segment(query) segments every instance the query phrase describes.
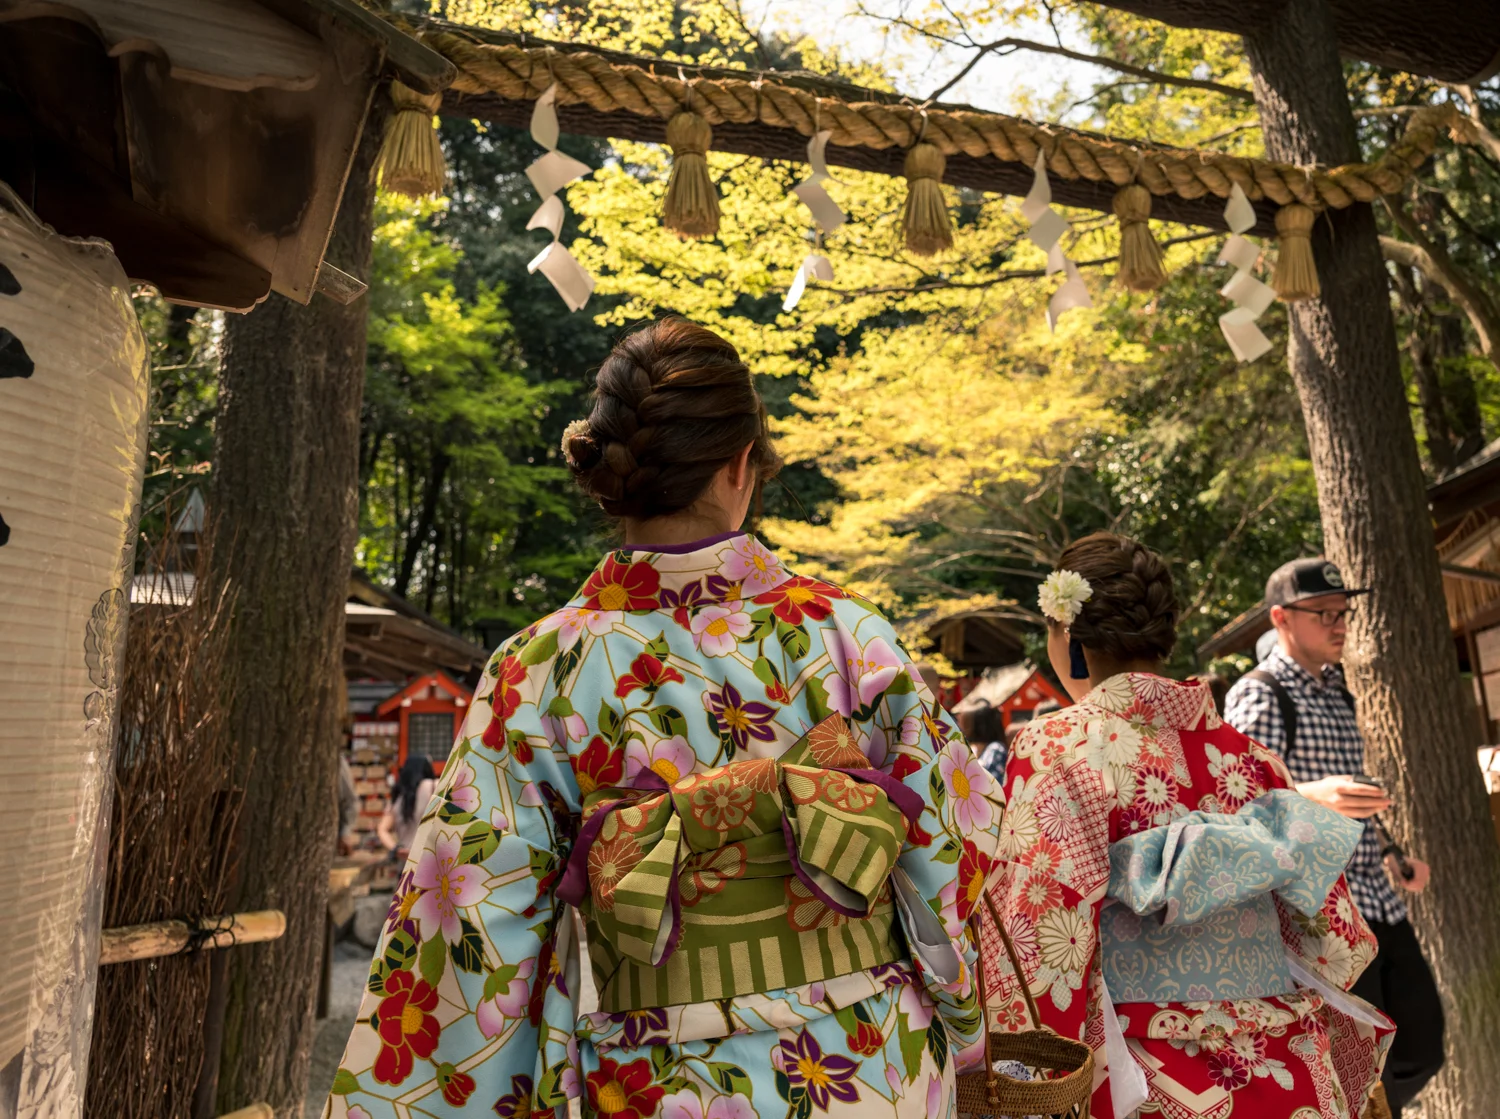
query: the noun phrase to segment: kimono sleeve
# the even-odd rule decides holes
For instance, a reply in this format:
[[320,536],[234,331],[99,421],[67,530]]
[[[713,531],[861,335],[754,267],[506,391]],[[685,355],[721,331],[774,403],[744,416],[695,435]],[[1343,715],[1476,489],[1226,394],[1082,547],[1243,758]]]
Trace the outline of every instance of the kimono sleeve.
[[[1041,1023],[1066,1037],[1086,1041],[1088,994],[1097,957],[1099,915],[1107,888],[1110,802],[1101,772],[1090,764],[1085,717],[1072,710],[1022,731],[1014,744],[1006,771],[1006,809],[999,851],[1005,867],[992,894],[1021,963],[1023,981],[1037,1002]],[[989,999],[1000,1027],[1015,1030],[1030,1025],[1014,972],[997,934],[987,932],[984,943],[987,974],[996,977]]]
[[[982,1022],[972,978],[977,951],[964,934],[965,923],[977,904],[994,861],[1001,811],[998,786],[952,727],[946,715],[910,664],[904,662],[879,702],[872,729],[891,746],[884,758],[884,770],[920,794],[926,806],[919,820],[908,823],[908,833],[891,884],[915,966],[947,1031],[959,1070],[982,1064]],[[954,951],[962,961],[962,967],[952,966]]]
[[562,1047],[547,1043],[561,1029],[571,1034],[573,1021],[553,996],[562,972],[554,956],[558,919],[551,893],[570,845],[578,790],[569,766],[552,752],[536,702],[550,674],[551,659],[526,652],[527,634],[520,634],[492,657],[422,823],[389,911],[360,1010],[324,1113],[334,1119],[392,1119],[414,1111],[413,1100],[440,1113],[461,1111],[471,1096],[484,1108],[507,1094],[540,1110],[576,1092],[576,1074],[551,1059]]

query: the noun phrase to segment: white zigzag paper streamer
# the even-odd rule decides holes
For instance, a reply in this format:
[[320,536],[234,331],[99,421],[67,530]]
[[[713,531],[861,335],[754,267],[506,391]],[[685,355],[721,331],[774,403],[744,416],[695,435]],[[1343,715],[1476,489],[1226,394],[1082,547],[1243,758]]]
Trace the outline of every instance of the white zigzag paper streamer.
[[1253,276],[1252,271],[1259,257],[1260,248],[1242,235],[1255,224],[1255,213],[1241,187],[1234,183],[1224,215],[1231,234],[1220,251],[1219,262],[1231,264],[1237,270],[1220,293],[1235,304],[1235,308],[1219,317],[1222,332],[1237,361],[1243,363],[1254,360],[1271,349],[1273,345],[1260,329],[1257,321],[1274,299],[1274,290]]
[[817,253],[809,253],[801,263],[783,304],[783,311],[791,311],[798,303],[804,292],[807,282],[810,278],[828,282],[832,281],[834,277],[831,261],[827,257]]
[[[810,139],[807,148],[811,174],[807,180],[791,190],[807,207],[821,233],[833,232],[846,222],[846,215],[832,199],[821,184],[831,178],[826,166],[825,149],[832,130],[821,130]],[[791,311],[798,305],[810,278],[830,283],[834,277],[831,261],[820,253],[812,252],[805,257],[799,266],[783,303],[783,311]]]
[[563,199],[556,193],[570,183],[591,173],[589,166],[556,150],[559,134],[555,103],[557,87],[554,82],[536,101],[530,124],[531,136],[548,151],[526,168],[526,174],[543,201],[528,222],[526,229],[547,229],[554,239],[526,266],[529,273],[540,271],[551,283],[571,311],[578,311],[585,305],[595,286],[594,279],[559,240],[564,217]]
[[846,215],[827,193],[821,183],[830,179],[824,152],[832,130],[821,130],[813,136],[807,146],[808,158],[812,171],[810,178],[791,190],[810,210],[816,223],[824,233],[831,233],[845,223]]
[[1029,236],[1047,255],[1046,275],[1060,271],[1065,272],[1065,280],[1049,300],[1047,314],[1050,329],[1055,331],[1058,320],[1069,310],[1093,306],[1091,296],[1076,265],[1065,257],[1059,241],[1071,226],[1069,221],[1051,207],[1051,190],[1046,168],[1045,154],[1039,150],[1034,166],[1034,183],[1019,209],[1030,225]]

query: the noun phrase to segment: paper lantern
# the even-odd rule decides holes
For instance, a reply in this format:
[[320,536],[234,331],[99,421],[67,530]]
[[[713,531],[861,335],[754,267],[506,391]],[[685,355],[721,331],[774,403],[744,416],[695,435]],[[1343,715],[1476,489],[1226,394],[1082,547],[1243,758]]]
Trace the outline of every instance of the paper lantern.
[[21,1114],[80,1114],[90,1030],[112,773],[115,709],[147,434],[148,370],[145,342],[132,307],[127,279],[106,242],[62,238],[43,225],[9,188],[0,183],[0,524],[0,774],[0,1040],[0,1067],[23,1050]]

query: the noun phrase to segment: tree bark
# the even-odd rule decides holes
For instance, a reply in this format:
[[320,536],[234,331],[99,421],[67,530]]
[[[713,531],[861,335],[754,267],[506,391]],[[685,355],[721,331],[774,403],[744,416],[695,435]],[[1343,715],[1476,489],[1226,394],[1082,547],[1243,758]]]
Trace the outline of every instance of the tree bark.
[[[208,587],[233,586],[237,596],[229,639],[238,688],[229,720],[237,747],[237,779],[245,795],[236,847],[241,869],[233,909],[280,909],[286,914],[287,934],[275,943],[233,948],[218,1091],[219,1113],[268,1100],[280,1119],[298,1119],[307,1083],[318,972],[322,961],[327,881],[336,830],[336,770],[343,715],[342,661],[344,610],[357,526],[358,447],[365,361],[367,301],[344,306],[318,295],[305,307],[274,293],[250,314],[227,318],[214,459],[215,543]],[[373,223],[371,170],[384,124],[386,96],[377,92],[349,177],[327,254],[331,263],[360,278],[368,277]]]
[[[1396,807],[1387,815],[1399,842],[1432,864],[1432,886],[1412,904],[1414,920],[1446,1001],[1449,1064],[1423,1096],[1429,1115],[1476,1116],[1493,1112],[1494,1086],[1500,1078],[1500,921],[1500,858],[1475,757],[1450,635],[1421,470],[1399,368],[1388,286],[1373,213],[1365,204],[1321,215],[1312,238],[1323,297],[1290,305],[1289,365],[1301,398],[1320,501],[1326,548],[1351,585],[1375,588],[1354,619],[1344,660],[1359,704],[1370,769],[1392,790]],[[1276,160],[1330,166],[1359,159],[1358,145],[1327,0],[1295,0],[1245,39],[1269,155]]]

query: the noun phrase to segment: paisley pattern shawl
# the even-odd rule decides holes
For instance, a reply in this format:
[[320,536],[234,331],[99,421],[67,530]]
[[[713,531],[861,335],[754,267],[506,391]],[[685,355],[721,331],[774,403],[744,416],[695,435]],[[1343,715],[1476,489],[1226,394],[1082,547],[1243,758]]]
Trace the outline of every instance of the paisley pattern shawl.
[[[737,535],[679,554],[624,550],[608,553],[569,604],[509,639],[491,659],[401,878],[326,1113],[333,1119],[565,1115],[569,1099],[615,1119],[808,1119],[828,1115],[908,1119],[947,1112],[954,1068],[977,1059],[980,1024],[962,933],[993,863],[1000,816],[999,790],[959,739],[876,608],[832,585],[795,574],[751,535]],[[600,1010],[579,1006],[580,971],[570,899],[583,911]],[[775,929],[752,920],[774,908]]]

